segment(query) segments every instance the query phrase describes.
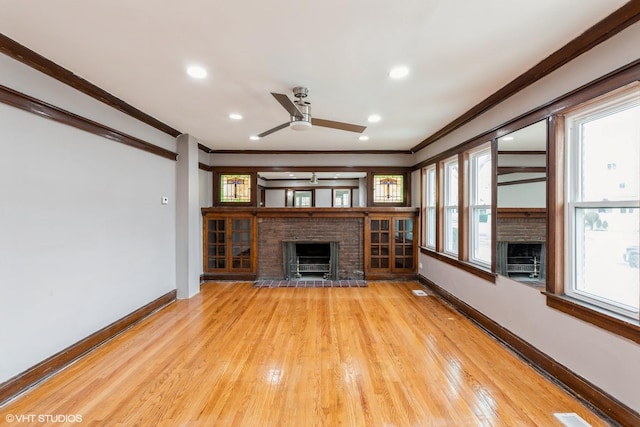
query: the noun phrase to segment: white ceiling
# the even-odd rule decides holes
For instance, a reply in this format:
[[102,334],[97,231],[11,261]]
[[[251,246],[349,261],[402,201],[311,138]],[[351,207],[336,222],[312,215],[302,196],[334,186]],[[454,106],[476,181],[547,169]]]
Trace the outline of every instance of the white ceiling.
[[[56,0],[1,0],[0,27],[2,33],[176,129],[192,134],[204,145],[215,150],[409,150],[624,4],[627,0],[393,0],[244,0],[226,1],[204,0]],[[356,133],[318,127],[302,132],[286,128],[255,142],[247,138],[288,121],[288,114],[269,93],[282,93],[292,97],[293,86],[308,86],[313,117],[365,125],[369,141],[359,141]],[[195,80],[185,75],[186,66],[199,63],[209,71],[206,80]],[[390,68],[401,63],[411,69],[408,77],[397,82],[386,75]],[[382,116],[380,123],[367,124],[367,117],[374,112]],[[233,111],[245,117],[236,123],[227,117]]]

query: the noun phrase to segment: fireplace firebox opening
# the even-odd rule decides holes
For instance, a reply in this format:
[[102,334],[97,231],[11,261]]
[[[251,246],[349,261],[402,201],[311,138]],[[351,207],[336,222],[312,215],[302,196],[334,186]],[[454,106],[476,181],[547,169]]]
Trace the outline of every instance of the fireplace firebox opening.
[[318,279],[337,280],[338,254],[338,242],[311,242],[283,241],[283,247],[284,275],[286,280],[297,280]]
[[539,243],[533,243],[507,242],[506,261],[506,272],[509,277],[517,277],[521,280],[525,279],[534,280],[540,280],[544,275],[545,259],[543,249],[543,244]]

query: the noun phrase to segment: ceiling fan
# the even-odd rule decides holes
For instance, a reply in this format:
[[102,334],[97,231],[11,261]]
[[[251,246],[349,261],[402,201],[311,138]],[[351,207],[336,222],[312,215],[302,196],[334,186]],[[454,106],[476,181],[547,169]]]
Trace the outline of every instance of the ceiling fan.
[[313,118],[311,116],[311,108],[310,103],[303,100],[308,94],[308,89],[304,87],[296,87],[293,89],[294,97],[298,98],[292,102],[285,94],[270,93],[283,107],[290,114],[290,121],[289,121],[257,135],[260,138],[264,137],[288,126],[292,129],[297,130],[306,130],[311,129],[312,125],[360,133],[364,131],[367,127],[358,125],[328,120]]

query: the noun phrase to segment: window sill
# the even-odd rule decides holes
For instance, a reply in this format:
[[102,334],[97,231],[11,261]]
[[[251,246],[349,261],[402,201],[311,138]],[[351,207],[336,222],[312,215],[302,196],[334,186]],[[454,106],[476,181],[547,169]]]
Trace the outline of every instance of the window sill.
[[424,247],[420,247],[420,251],[421,253],[434,258],[438,260],[461,269],[483,279],[495,284],[496,278],[497,275],[489,270],[468,262],[462,261],[445,254],[439,253]]
[[572,298],[565,295],[559,295],[547,292],[541,292],[547,296],[547,306],[558,310],[599,327],[608,331],[626,338],[640,344],[640,321],[621,316],[617,314]]

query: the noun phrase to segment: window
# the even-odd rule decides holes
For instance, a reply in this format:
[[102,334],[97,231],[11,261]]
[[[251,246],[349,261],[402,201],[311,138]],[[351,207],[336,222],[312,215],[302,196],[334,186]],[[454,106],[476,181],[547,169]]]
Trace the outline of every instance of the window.
[[425,226],[425,246],[434,250],[436,246],[436,198],[437,194],[436,189],[436,168],[434,164],[433,166],[428,167],[425,171],[425,218],[424,222]]
[[247,203],[251,202],[251,175],[248,174],[244,175],[232,174],[234,175],[224,174],[220,174],[219,180],[220,190],[220,202],[225,203]]
[[404,195],[405,190],[404,187],[404,175],[373,175],[373,200],[374,204],[403,204],[405,200]]
[[313,198],[314,194],[313,190],[296,190],[288,189],[286,192],[286,201],[285,205],[288,207],[314,207],[314,202]]
[[492,176],[491,149],[485,146],[478,151],[471,152],[469,155],[469,164],[470,168],[469,181],[469,219],[470,241],[470,261],[488,266],[491,264],[492,247],[491,232],[491,211],[492,189]]
[[333,207],[351,207],[351,189],[333,189]]
[[612,94],[573,111],[565,116],[566,147],[566,238],[565,255],[567,262],[564,292],[569,296],[627,317],[638,319],[640,300],[640,277],[638,269],[638,258],[640,213],[640,85],[635,85]]
[[444,162],[444,252],[449,254],[458,255],[458,233],[459,229],[458,224],[458,195],[459,191],[458,182],[458,158],[456,157]]

